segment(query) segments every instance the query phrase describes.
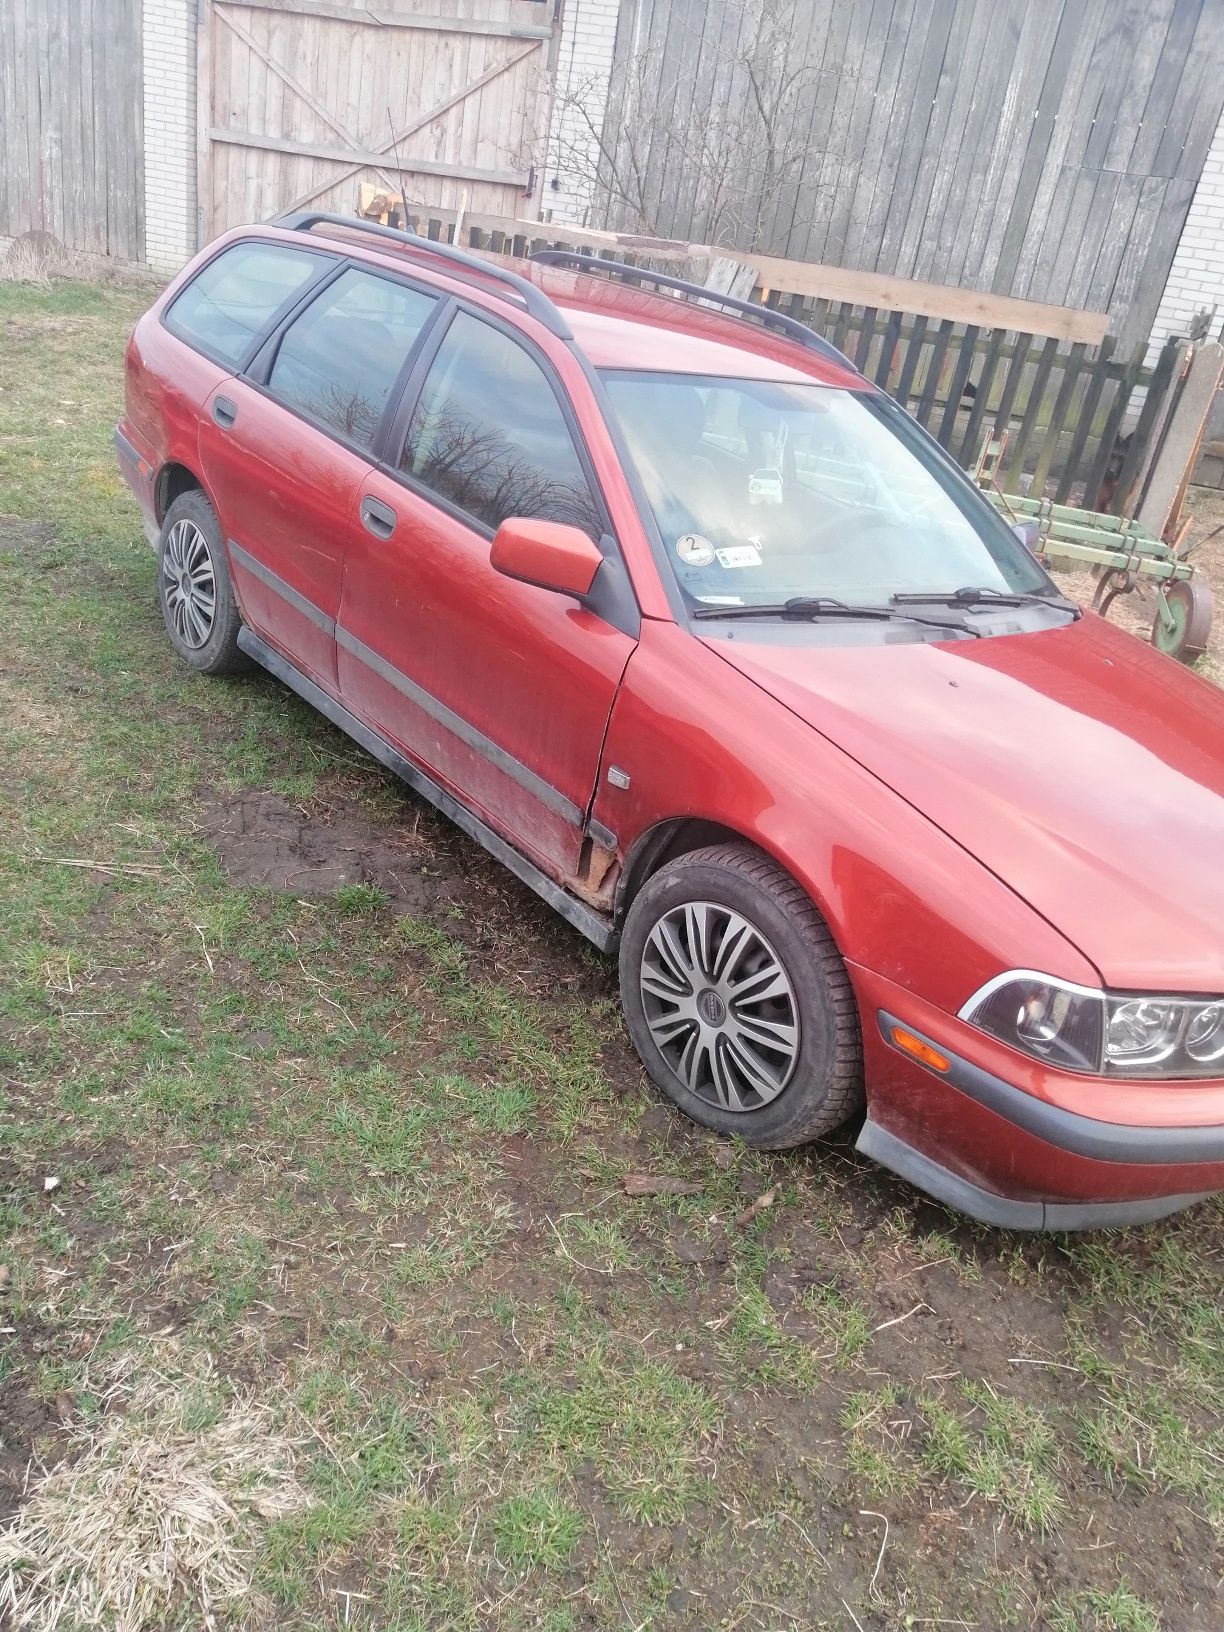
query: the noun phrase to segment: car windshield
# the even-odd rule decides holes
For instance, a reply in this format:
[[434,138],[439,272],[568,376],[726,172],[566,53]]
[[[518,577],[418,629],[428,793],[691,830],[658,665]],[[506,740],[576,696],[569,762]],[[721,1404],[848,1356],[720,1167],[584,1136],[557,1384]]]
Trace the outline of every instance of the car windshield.
[[945,598],[971,588],[996,594],[1057,596],[1051,581],[1000,516],[928,444],[905,414],[886,397],[832,387],[650,372],[605,371],[602,377],[680,584],[693,607],[776,605],[796,597],[825,597],[856,605],[887,606],[895,595]]

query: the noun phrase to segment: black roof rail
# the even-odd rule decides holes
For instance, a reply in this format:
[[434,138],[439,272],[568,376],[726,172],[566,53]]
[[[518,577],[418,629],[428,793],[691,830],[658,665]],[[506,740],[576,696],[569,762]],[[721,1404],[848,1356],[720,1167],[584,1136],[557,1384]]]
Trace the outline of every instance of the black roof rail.
[[572,333],[561,312],[542,289],[525,278],[474,254],[410,231],[391,227],[359,217],[352,217],[332,212],[310,211],[290,213],[274,218],[270,224],[289,230],[308,232],[317,224],[327,224],[357,231],[388,239],[400,245],[431,254],[474,271],[513,290],[521,299],[528,313],[541,322],[549,331],[562,340],[573,341]]
[[796,319],[769,307],[718,292],[700,284],[648,269],[575,251],[546,249],[532,253],[530,260],[553,265],[570,265],[586,270],[613,272],[645,282],[676,290],[728,308],[740,314],[758,319],[767,327],[772,325],[805,347],[840,362],[857,374],[859,370],[844,354],[818,333]]

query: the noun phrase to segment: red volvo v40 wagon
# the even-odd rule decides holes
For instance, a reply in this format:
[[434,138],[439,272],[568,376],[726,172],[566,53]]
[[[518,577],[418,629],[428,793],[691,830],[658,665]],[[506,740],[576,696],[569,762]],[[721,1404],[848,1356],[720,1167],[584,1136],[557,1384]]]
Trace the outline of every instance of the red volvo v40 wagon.
[[579,256],[493,261],[357,221],[312,214],[230,233],[198,256],[135,327],[116,446],[157,551],[160,604],[181,659],[205,674],[261,663],[448,814],[605,951],[618,951],[625,1018],[648,1074],[698,1122],[769,1149],[805,1142],[864,1112],[857,1148],[978,1219],[1022,1227],[1081,1227],[1156,1218],[1224,1187],[1224,696],[1206,682],[1064,598],[1019,538],[916,424],[824,341],[788,318],[719,299],[725,311],[592,274]]

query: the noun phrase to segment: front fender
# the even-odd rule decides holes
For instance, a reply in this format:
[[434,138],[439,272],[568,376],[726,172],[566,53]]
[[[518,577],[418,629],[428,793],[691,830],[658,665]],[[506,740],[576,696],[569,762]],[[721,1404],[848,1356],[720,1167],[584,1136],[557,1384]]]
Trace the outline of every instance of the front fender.
[[1081,984],[1100,984],[1098,971],[1079,950],[967,851],[855,760],[674,624],[644,620],[641,640],[629,662],[610,720],[593,810],[596,820],[616,834],[623,859],[661,824],[679,819],[708,822],[741,836],[770,855],[805,888],[823,915],[843,955],[953,1014],[979,985],[1008,967],[1033,967]]

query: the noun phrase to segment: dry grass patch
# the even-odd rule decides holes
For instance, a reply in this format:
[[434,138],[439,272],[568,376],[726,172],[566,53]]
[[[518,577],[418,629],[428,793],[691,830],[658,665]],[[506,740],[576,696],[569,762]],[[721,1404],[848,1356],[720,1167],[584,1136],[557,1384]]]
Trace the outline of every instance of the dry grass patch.
[[71,1427],[61,1460],[32,1479],[27,1497],[13,1525],[0,1536],[0,1617],[7,1611],[14,1628],[100,1627],[129,1632],[167,1623],[177,1612],[210,1617],[217,1608],[251,1598],[251,1558],[267,1522],[298,1510],[308,1501],[295,1473],[296,1444],[279,1433],[269,1407],[220,1385],[207,1357],[188,1364],[179,1356],[153,1364],[128,1354],[119,1360],[102,1395],[100,1413]]

